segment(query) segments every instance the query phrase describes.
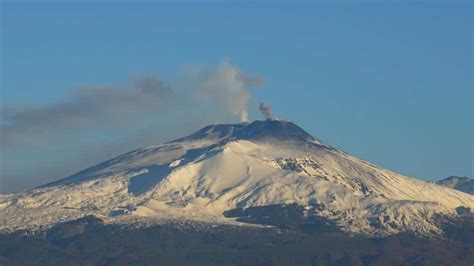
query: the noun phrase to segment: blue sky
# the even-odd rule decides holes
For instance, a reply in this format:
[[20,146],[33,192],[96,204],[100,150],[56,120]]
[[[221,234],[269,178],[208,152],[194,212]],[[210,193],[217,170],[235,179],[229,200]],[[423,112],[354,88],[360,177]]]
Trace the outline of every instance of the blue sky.
[[[472,2],[404,3],[277,3],[177,3],[131,2],[113,3],[88,1],[80,2],[3,2],[2,7],[2,49],[1,104],[16,109],[54,105],[75,97],[75,90],[88,86],[121,86],[137,76],[156,75],[173,84],[190,65],[218,66],[224,60],[246,73],[265,77],[265,88],[251,88],[252,97],[248,107],[251,119],[259,118],[256,106],[261,100],[270,105],[277,116],[290,119],[323,141],[369,161],[403,174],[427,180],[437,179],[451,175],[473,176],[473,41]],[[191,123],[178,120],[186,117],[184,108],[173,108],[156,116],[135,114],[126,125],[96,130],[92,127],[69,130],[47,129],[54,133],[32,134],[13,146],[3,142],[1,158],[2,176],[0,192],[23,189],[64,176],[130,149],[180,136],[209,123],[238,121],[232,115],[222,116],[202,111],[200,118]]]

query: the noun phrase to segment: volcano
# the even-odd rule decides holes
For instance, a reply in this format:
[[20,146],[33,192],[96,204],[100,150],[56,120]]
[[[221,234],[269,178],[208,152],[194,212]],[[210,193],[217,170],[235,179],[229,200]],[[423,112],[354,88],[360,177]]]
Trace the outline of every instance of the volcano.
[[458,217],[460,208],[465,212],[474,208],[474,196],[450,188],[404,176],[377,166],[324,143],[290,121],[267,120],[241,124],[221,124],[207,126],[188,136],[162,144],[145,147],[122,155],[55,182],[24,192],[0,195],[0,232],[30,231],[37,232],[49,229],[58,224],[90,217],[101,220],[104,224],[144,228],[158,224],[173,223],[177,221],[238,226],[274,225],[283,221],[290,224],[302,221],[330,230],[337,230],[351,235],[384,236],[408,232],[418,235],[433,236],[443,235],[443,228],[438,221],[438,217]]

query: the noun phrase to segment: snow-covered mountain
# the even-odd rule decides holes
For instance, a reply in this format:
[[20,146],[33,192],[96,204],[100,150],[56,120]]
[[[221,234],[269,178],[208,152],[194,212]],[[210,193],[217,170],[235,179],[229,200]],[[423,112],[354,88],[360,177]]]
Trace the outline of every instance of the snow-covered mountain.
[[299,206],[307,217],[320,217],[331,222],[345,232],[372,236],[393,234],[408,231],[423,235],[437,235],[443,232],[437,221],[438,216],[456,216],[458,207],[474,209],[474,196],[450,188],[404,176],[382,168],[338,150],[318,140],[290,121],[254,121],[249,124],[224,124],[208,126],[189,136],[166,143],[135,150],[53,183],[26,192],[0,195],[0,231],[9,232],[20,230],[39,230],[46,229],[60,222],[74,220],[91,215],[98,217],[108,224],[131,224],[139,226],[171,222],[177,220],[240,225],[247,225],[223,213],[265,206]]
[[474,179],[472,179],[468,177],[463,177],[451,176],[444,179],[440,180],[436,182],[437,184],[449,187],[469,194],[474,195]]

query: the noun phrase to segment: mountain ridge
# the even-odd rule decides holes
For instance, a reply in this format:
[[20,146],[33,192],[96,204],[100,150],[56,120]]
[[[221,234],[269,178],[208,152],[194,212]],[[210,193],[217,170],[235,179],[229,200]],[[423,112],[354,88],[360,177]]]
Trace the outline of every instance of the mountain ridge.
[[437,184],[455,189],[469,194],[474,195],[474,179],[467,177],[450,176],[444,179],[436,181],[436,185]]

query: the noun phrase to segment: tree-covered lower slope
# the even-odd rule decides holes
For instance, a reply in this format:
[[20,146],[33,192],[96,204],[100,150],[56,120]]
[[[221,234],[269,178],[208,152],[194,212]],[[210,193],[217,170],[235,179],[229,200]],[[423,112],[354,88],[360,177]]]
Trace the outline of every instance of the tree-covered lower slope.
[[361,236],[349,236],[342,232],[321,227],[322,230],[306,230],[304,225],[312,222],[301,219],[300,223],[285,222],[285,218],[278,217],[266,223],[279,224],[269,227],[216,225],[203,223],[179,222],[144,228],[109,226],[103,225],[100,219],[91,216],[71,222],[60,224],[40,235],[27,235],[19,233],[0,236],[0,265],[467,265],[471,266],[474,262],[474,243],[469,236],[465,237],[473,227],[473,219],[468,217],[462,222],[452,223],[445,239],[422,238],[409,234],[401,234],[383,238],[368,238]]

